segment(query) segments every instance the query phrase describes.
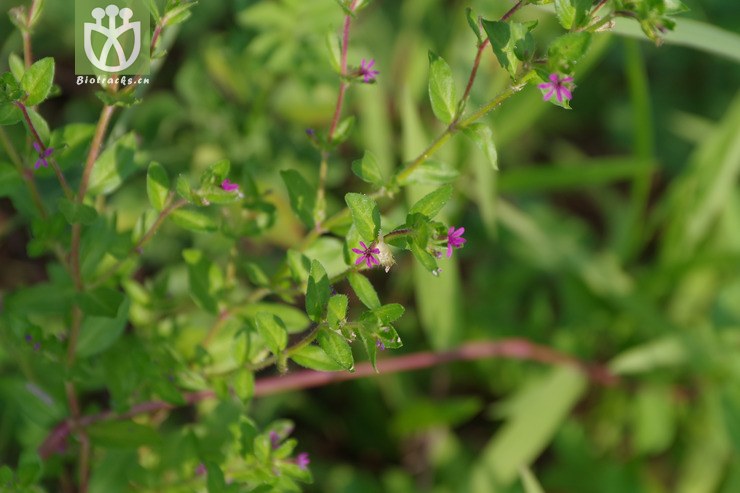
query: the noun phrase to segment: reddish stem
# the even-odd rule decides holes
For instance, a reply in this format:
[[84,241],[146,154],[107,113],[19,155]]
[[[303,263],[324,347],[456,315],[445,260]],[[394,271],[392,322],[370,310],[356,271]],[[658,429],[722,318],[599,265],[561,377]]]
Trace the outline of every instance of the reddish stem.
[[[350,34],[351,14],[347,14],[344,20],[343,35],[341,51],[340,68],[340,85],[338,97],[333,117],[328,135],[328,140],[331,141],[340,119],[343,103],[348,85],[345,79],[347,75],[347,58]],[[353,12],[357,0],[353,0],[349,8]]]
[[[536,344],[522,338],[512,338],[495,341],[481,341],[468,343],[456,349],[444,352],[420,352],[382,360],[378,362],[379,375],[384,375],[428,368],[456,361],[471,361],[490,358],[500,358],[533,361],[547,364],[569,366],[580,370],[595,383],[608,386],[619,383],[619,378],[604,367],[585,363],[577,359],[544,346]],[[254,396],[259,397],[284,392],[309,388],[378,375],[368,361],[357,365],[354,373],[332,373],[304,370],[282,376],[271,376],[258,379],[255,384]],[[161,401],[150,401],[133,406],[127,413],[117,414],[109,410],[98,414],[82,417],[75,422],[78,427],[83,428],[102,421],[130,419],[139,415],[174,409],[175,405]],[[72,422],[64,421],[54,428],[38,450],[43,460],[64,448],[68,436],[72,430]],[[216,398],[216,392],[209,390],[184,394],[185,405],[192,405],[207,399]]]

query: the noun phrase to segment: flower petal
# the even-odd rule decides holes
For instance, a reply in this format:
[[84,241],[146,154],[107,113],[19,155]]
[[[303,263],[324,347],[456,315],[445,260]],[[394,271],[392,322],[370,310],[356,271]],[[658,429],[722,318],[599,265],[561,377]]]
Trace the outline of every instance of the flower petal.
[[355,265],[358,265],[362,263],[365,259],[365,258],[363,255],[356,260]]

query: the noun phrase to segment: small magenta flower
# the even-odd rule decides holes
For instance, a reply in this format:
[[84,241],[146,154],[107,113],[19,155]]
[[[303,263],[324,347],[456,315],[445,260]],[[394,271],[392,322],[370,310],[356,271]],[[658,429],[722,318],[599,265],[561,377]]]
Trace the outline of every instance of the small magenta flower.
[[39,143],[34,141],[33,146],[38,154],[39,158],[35,163],[35,169],[37,169],[41,166],[48,167],[48,163],[47,158],[54,152],[54,148],[50,147],[44,149]]
[[277,432],[273,431],[270,431],[269,436],[271,444],[272,449],[276,449],[279,447],[280,443],[280,437]]
[[298,454],[295,460],[296,465],[302,470],[306,470],[308,466],[310,463],[310,458],[308,453],[304,452]]
[[543,90],[547,90],[543,97],[545,101],[550,100],[554,94],[559,103],[572,99],[572,95],[571,90],[573,89],[572,85],[573,77],[565,77],[561,78],[558,74],[554,73],[549,76],[550,82],[539,84],[538,87]]
[[380,350],[381,351],[385,351],[386,347],[383,342],[379,339],[377,339],[376,342],[376,348]]
[[199,463],[195,470],[195,471],[196,476],[201,476],[207,473],[207,469],[205,465],[203,463]]
[[221,183],[221,188],[226,191],[229,192],[238,191],[239,189],[239,185],[231,182],[229,179],[224,179]]
[[360,241],[361,249],[353,248],[352,251],[360,255],[355,264],[358,265],[365,261],[367,267],[371,268],[375,265],[380,265],[380,260],[375,256],[380,254],[380,250],[377,248],[368,247],[364,242]]
[[450,258],[452,254],[453,248],[460,248],[466,243],[466,239],[461,236],[465,233],[465,228],[463,227],[457,229],[453,226],[449,228],[447,236],[447,257]]
[[361,63],[359,70],[359,75],[363,77],[363,83],[370,83],[374,81],[376,77],[380,72],[376,70],[371,70],[375,63],[375,59],[371,59],[368,61],[362,58]]
[[542,98],[545,102],[555,96],[559,103],[573,99],[573,95],[571,91],[573,88],[573,77],[561,77],[557,74],[550,74],[550,82],[546,82],[537,86],[539,88],[548,91]]

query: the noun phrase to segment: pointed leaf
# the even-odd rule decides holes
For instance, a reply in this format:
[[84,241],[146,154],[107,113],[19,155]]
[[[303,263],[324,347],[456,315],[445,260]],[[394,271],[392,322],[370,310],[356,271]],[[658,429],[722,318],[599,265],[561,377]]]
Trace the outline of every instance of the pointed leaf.
[[53,58],[47,57],[36,62],[29,68],[25,72],[20,82],[22,88],[27,95],[25,102],[25,106],[36,106],[45,100],[48,96],[53,84],[55,66]]
[[315,322],[319,322],[323,320],[325,311],[330,295],[330,286],[328,277],[324,268],[319,261],[313,260],[311,264],[311,269],[307,284],[306,301],[306,310],[309,317]]
[[162,211],[165,206],[169,192],[170,182],[166,171],[162,165],[156,162],[152,162],[149,167],[147,174],[147,192],[150,203],[155,210]]
[[354,368],[354,361],[351,347],[343,335],[331,329],[324,328],[319,332],[318,339],[318,343],[328,356],[332,359],[344,369],[352,372]]
[[452,196],[453,188],[451,185],[446,185],[437,189],[425,196],[414,204],[409,211],[409,215],[417,214],[421,214],[429,219],[433,219],[437,215]]
[[280,353],[286,348],[288,340],[288,334],[282,321],[277,317],[269,313],[261,312],[255,316],[255,324],[259,333],[272,353],[276,355]]
[[349,193],[344,196],[350,210],[353,222],[361,238],[369,244],[376,240],[381,226],[379,209],[374,199],[364,194]]
[[311,229],[315,226],[314,219],[314,213],[316,205],[317,190],[308,183],[298,171],[292,169],[281,171],[281,175],[288,190],[291,206],[293,210],[306,227]]
[[380,308],[381,304],[375,289],[367,278],[361,274],[354,272],[349,274],[348,279],[353,290],[363,304],[371,309]]
[[456,113],[457,107],[457,98],[455,85],[451,69],[444,59],[430,51],[428,55],[430,64],[429,75],[429,94],[433,111],[436,117],[441,121],[448,124],[452,121]]
[[382,185],[383,181],[383,178],[379,167],[375,155],[369,151],[366,151],[362,159],[354,161],[352,164],[352,169],[353,173],[365,182],[378,186]]

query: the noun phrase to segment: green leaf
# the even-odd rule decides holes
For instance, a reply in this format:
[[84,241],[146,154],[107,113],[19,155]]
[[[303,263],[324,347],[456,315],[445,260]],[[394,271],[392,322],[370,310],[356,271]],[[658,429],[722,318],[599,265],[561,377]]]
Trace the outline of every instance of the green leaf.
[[206,484],[208,493],[227,493],[228,491],[225,478],[223,472],[217,463],[212,461],[206,461],[205,465],[207,473]]
[[355,160],[352,164],[352,170],[354,174],[364,181],[377,186],[381,186],[383,182],[382,174],[377,162],[375,155],[369,151],[366,151],[361,160]]
[[372,310],[372,313],[380,320],[383,325],[388,325],[392,323],[403,316],[405,310],[403,306],[399,304],[388,304]]
[[440,275],[439,274],[439,269],[436,260],[426,249],[419,245],[417,241],[413,241],[410,248],[413,255],[421,264],[424,268],[436,276]]
[[346,319],[348,304],[348,299],[346,295],[334,295],[329,299],[327,311],[327,322],[331,328],[337,329]]
[[353,371],[354,367],[354,361],[351,347],[343,335],[331,329],[326,328],[322,328],[318,336],[318,343],[328,356],[338,364],[345,370],[349,371]]
[[558,20],[563,27],[568,30],[582,26],[588,19],[586,15],[592,4],[591,0],[555,0],[555,9]]
[[0,103],[13,102],[18,100],[23,97],[23,91],[13,74],[7,72],[0,75]]
[[483,20],[482,24],[490,40],[492,49],[501,66],[508,71],[512,78],[516,78],[517,70],[520,62],[515,52],[516,44],[525,39],[529,31],[528,27],[524,24],[514,22],[502,21],[493,21]]
[[472,471],[470,487],[470,491],[487,491],[496,486],[508,486],[515,481],[521,468],[531,464],[548,445],[558,429],[587,387],[587,381],[581,371],[566,367],[551,369],[547,376],[541,380],[522,387],[518,394],[509,400],[510,405],[505,408],[507,420],[503,426],[497,426],[497,432],[484,449]]
[[332,137],[331,144],[333,145],[337,145],[347,140],[349,137],[353,128],[354,128],[355,118],[354,116],[349,116],[343,120],[338,124],[334,133]]
[[474,123],[463,128],[463,133],[469,138],[481,149],[495,171],[498,170],[498,157],[492,131],[490,127],[483,123]]
[[367,278],[361,274],[353,272],[348,275],[349,283],[361,302],[367,307],[371,309],[380,308],[381,304],[375,289]]
[[406,403],[397,413],[390,424],[391,430],[401,436],[409,436],[416,435],[429,430],[442,427],[454,427],[466,422],[481,411],[483,405],[480,399],[475,397],[467,398],[446,398],[442,400],[412,400]]
[[458,171],[444,163],[433,160],[427,160],[412,171],[402,184],[417,184],[442,185],[454,181],[459,175]]
[[293,353],[290,357],[298,364],[306,368],[315,370],[328,372],[335,371],[340,371],[344,368],[333,359],[329,357],[323,349],[318,346],[312,345],[308,345]]
[[330,288],[329,279],[325,270],[321,263],[314,259],[311,264],[311,269],[307,284],[306,301],[306,310],[309,318],[315,322],[319,322],[323,320],[325,311],[330,295]]
[[227,178],[231,168],[231,165],[229,159],[222,159],[210,165],[201,173],[200,182],[201,188],[210,185],[220,185],[223,179]]
[[428,194],[414,204],[409,211],[409,215],[420,214],[431,220],[437,215],[452,196],[453,188],[451,185],[445,185]]
[[353,222],[361,238],[369,244],[373,242],[377,239],[381,224],[379,208],[373,198],[363,194],[351,193],[345,194],[345,200],[350,210]]
[[466,19],[470,27],[476,36],[479,44],[483,42],[483,34],[482,34],[478,18],[478,14],[477,16],[471,7],[466,7]]
[[91,291],[80,293],[77,298],[78,305],[86,315],[105,317],[111,318],[116,317],[118,311],[125,298],[124,294],[114,289],[102,287]]
[[177,25],[187,20],[192,15],[191,8],[195,6],[198,2],[191,2],[187,3],[183,3],[172,8],[170,10],[166,11],[162,19],[162,23],[165,27]]
[[48,96],[53,84],[55,64],[53,58],[47,57],[36,62],[29,68],[25,72],[20,82],[21,87],[27,96],[24,102],[25,106],[36,106],[45,100]]
[[448,124],[454,119],[457,109],[457,98],[455,85],[451,69],[445,60],[430,50],[428,54],[430,64],[429,73],[429,95],[433,111],[436,117],[444,123]]
[[0,103],[0,126],[13,125],[21,121],[23,117],[20,109],[11,103]]
[[341,49],[339,36],[332,30],[327,33],[325,37],[326,45],[327,49],[329,53],[329,58],[332,66],[336,73],[341,73]]
[[174,223],[183,228],[191,231],[202,232],[209,232],[217,230],[217,224],[208,216],[200,212],[189,210],[178,209],[170,215]]
[[156,162],[152,162],[148,168],[147,177],[147,192],[150,203],[155,210],[162,211],[166,204],[169,193],[170,182],[166,171],[162,165]]
[[202,251],[191,249],[183,250],[183,256],[188,266],[188,278],[191,296],[198,306],[214,315],[218,313],[218,303],[215,294],[214,282],[219,274],[218,267],[204,257]]
[[260,303],[251,303],[239,307],[238,312],[243,315],[249,317],[254,317],[258,313],[263,312],[270,313],[280,318],[283,322],[288,332],[292,334],[302,332],[310,325],[310,321],[305,312],[292,306],[282,304],[262,302]]
[[548,47],[548,66],[551,72],[572,73],[578,63],[586,53],[590,45],[592,34],[585,32],[569,33],[556,38]]
[[15,79],[18,81],[22,80],[24,74],[26,69],[23,59],[15,53],[10,53],[8,63],[10,70]]
[[232,378],[232,387],[236,396],[244,402],[249,401],[254,395],[255,382],[254,375],[251,371],[246,368],[241,368]]
[[76,351],[77,356],[81,358],[89,357],[102,352],[111,347],[122,335],[128,321],[129,310],[131,302],[127,296],[124,301],[119,307],[115,318],[91,316],[87,316],[82,323]]
[[544,489],[543,489],[529,467],[523,467],[519,472],[522,483],[525,493],[545,493]]
[[97,211],[91,206],[68,200],[65,198],[60,198],[58,201],[58,206],[60,210],[69,224],[76,224],[80,223],[86,225],[92,224],[98,217]]
[[187,177],[181,174],[179,174],[176,183],[176,190],[179,196],[186,200],[190,203],[194,203],[194,195],[189,181]]
[[288,340],[288,334],[282,321],[277,317],[268,313],[260,312],[255,318],[255,324],[259,333],[272,353],[276,355],[280,353],[286,348]]
[[137,448],[143,446],[157,444],[160,440],[160,434],[152,427],[128,421],[103,421],[88,426],[86,430],[93,444],[106,448]]
[[128,177],[138,168],[135,159],[137,145],[136,142],[136,137],[133,132],[129,132],[117,140],[113,144],[103,151],[96,161],[91,173],[88,190],[88,194],[95,195],[103,194],[106,195],[116,190],[123,182]]
[[314,218],[314,213],[316,205],[317,190],[308,183],[298,171],[290,169],[291,170],[284,170],[280,172],[283,180],[288,190],[291,207],[296,214],[307,228],[311,229],[315,227]]
[[135,92],[123,91],[114,92],[102,91],[96,91],[95,96],[107,106],[116,106],[126,108],[139,104],[142,100],[136,96]]

